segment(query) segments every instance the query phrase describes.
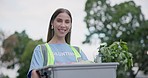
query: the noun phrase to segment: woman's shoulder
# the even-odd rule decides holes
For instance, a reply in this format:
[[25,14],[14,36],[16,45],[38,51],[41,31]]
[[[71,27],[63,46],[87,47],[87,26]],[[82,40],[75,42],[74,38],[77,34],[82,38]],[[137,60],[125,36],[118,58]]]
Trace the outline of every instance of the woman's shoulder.
[[44,44],[40,44],[36,45],[34,49],[34,53],[39,53],[41,50],[41,46]]

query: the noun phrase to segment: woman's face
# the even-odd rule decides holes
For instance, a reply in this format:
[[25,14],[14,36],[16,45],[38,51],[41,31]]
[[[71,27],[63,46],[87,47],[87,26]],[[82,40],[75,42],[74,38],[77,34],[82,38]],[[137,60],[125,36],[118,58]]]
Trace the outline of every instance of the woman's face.
[[64,12],[65,13],[61,13],[58,15],[57,16],[52,23],[52,25],[54,29],[54,35],[58,37],[65,37],[66,35],[70,30],[72,25],[70,16],[68,14]]

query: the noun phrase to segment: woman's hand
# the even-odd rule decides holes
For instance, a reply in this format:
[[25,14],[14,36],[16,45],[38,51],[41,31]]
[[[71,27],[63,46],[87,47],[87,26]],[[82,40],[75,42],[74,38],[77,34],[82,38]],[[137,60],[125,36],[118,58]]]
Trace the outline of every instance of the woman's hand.
[[35,71],[37,70],[32,70],[31,74],[31,78],[39,78],[39,76],[37,72]]

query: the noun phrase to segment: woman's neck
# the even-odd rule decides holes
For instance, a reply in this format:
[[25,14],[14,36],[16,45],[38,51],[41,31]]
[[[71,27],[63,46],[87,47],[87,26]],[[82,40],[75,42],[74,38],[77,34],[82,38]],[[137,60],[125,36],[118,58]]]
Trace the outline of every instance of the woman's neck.
[[66,43],[65,38],[60,38],[54,37],[47,43],[53,43],[51,44],[55,43],[53,44],[59,43],[57,44],[62,43]]

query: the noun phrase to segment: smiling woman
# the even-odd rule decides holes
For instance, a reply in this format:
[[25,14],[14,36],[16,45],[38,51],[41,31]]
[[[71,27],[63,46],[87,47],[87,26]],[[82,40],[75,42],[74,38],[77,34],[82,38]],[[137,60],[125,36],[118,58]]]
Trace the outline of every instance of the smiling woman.
[[[58,39],[59,37],[61,41],[61,39],[66,39],[66,40],[62,40],[62,42],[65,41],[68,43],[70,43],[70,36],[71,32],[70,31],[72,23],[72,18],[71,14],[68,10],[64,9],[58,9],[53,15],[51,18],[51,19],[48,32],[47,43],[50,39],[51,41],[50,40],[51,43],[56,41],[57,37]],[[61,35],[61,38],[60,37],[60,33],[62,36],[63,33],[63,38]],[[66,38],[65,37],[66,35]]]
[[81,49],[75,46],[75,47],[70,45],[70,39],[72,24],[72,17],[70,12],[69,11],[69,10],[62,8],[60,8],[56,10],[52,16],[50,21],[49,26],[47,38],[47,43],[43,44],[39,44],[34,50],[31,62],[30,67],[28,74],[28,77],[31,78],[39,78],[39,76],[37,72],[35,71],[38,69],[48,65],[59,64],[71,64],[76,63],[82,61],[86,61],[88,60],[86,56],[82,51]]

